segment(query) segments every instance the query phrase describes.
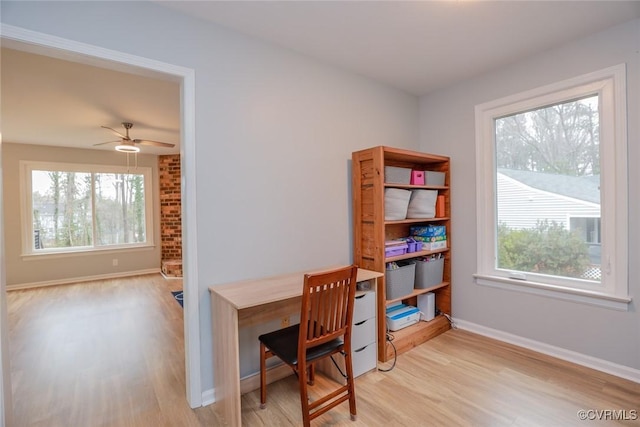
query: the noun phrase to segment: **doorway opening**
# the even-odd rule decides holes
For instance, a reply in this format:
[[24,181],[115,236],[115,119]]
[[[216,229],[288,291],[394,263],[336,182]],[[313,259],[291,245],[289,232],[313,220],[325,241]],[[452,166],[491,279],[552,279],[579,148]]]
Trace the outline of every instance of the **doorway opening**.
[[[4,47],[21,50],[120,71],[173,79],[180,84],[181,90],[180,98],[181,108],[180,119],[181,139],[182,143],[180,153],[182,173],[181,192],[182,216],[182,248],[184,300],[184,328],[186,388],[186,398],[191,408],[202,406],[202,395],[200,369],[199,309],[198,302],[197,257],[195,193],[195,77],[192,69],[161,62],[125,53],[60,38],[8,25],[3,25],[1,41]],[[3,377],[8,376],[5,360],[6,349],[3,348]],[[5,293],[5,283],[2,283],[1,292]],[[4,270],[4,256],[0,268]]]

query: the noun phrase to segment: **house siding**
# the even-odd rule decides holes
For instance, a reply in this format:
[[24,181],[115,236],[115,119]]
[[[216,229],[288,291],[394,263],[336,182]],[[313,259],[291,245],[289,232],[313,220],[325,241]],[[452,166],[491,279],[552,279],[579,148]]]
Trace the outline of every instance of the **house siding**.
[[569,228],[569,217],[600,217],[600,205],[575,199],[532,188],[502,174],[498,173],[497,178],[498,195],[497,199],[498,215],[498,222],[506,224],[510,228],[517,229],[534,228],[539,219],[546,219],[562,224],[565,228]]

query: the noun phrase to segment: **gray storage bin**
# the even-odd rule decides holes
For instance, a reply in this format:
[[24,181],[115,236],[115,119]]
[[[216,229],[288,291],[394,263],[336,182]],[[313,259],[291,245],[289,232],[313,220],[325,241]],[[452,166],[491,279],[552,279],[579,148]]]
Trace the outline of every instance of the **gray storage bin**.
[[427,185],[440,186],[444,186],[445,184],[445,172],[425,171],[425,184]]
[[415,266],[415,289],[423,289],[440,284],[443,280],[444,262],[444,258],[439,258],[441,259],[427,261],[417,260]]
[[406,168],[390,166],[385,166],[385,183],[404,184],[409,185],[411,177],[411,168]]
[[412,261],[408,261],[404,263],[398,262],[399,269],[386,270],[385,275],[386,299],[389,300],[400,298],[405,296],[411,294],[414,286],[415,276],[415,270],[416,264]]

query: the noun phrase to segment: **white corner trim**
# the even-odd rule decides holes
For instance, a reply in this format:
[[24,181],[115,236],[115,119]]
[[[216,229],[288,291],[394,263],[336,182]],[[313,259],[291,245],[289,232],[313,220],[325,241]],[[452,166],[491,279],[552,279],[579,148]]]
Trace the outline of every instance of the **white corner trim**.
[[461,329],[531,350],[567,361],[635,382],[640,384],[640,370],[621,365],[569,350],[544,343],[526,338],[459,319],[454,319],[454,323]]
[[116,273],[112,273],[97,275],[72,277],[68,278],[38,282],[24,283],[6,286],[6,290],[9,291],[27,289],[41,287],[61,285],[98,280],[102,280],[150,274],[159,273],[162,271],[158,268],[151,268],[153,269],[148,269]]
[[187,399],[192,409],[203,405],[202,397],[203,395],[202,384],[201,370],[200,301],[198,270],[198,264],[196,182],[196,161],[195,112],[196,108],[195,95],[195,70],[185,68],[182,72],[182,124],[181,129],[182,133],[181,158],[181,175],[183,243],[183,268],[185,296],[185,312],[184,327],[186,367],[187,373]]
[[0,37],[19,42],[23,42],[42,47],[59,49],[68,53],[85,55],[93,58],[126,65],[134,65],[146,69],[179,76],[183,76],[193,73],[192,69],[159,61],[152,59],[81,42],[31,30],[13,25],[5,24],[0,25]]

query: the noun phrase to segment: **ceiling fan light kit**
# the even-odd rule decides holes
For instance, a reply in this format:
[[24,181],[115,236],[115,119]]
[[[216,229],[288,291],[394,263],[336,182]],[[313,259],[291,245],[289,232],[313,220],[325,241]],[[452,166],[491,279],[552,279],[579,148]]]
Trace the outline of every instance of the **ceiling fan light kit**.
[[137,153],[141,151],[138,145],[143,145],[167,148],[171,148],[175,146],[175,144],[149,140],[139,139],[131,139],[129,135],[129,130],[133,127],[133,123],[127,122],[122,122],[122,125],[125,129],[125,135],[112,128],[105,126],[100,126],[103,128],[109,130],[121,139],[118,141],[111,141],[95,144],[93,145],[95,146],[113,143],[119,143],[115,148],[116,151],[127,153]]
[[115,148],[116,151],[127,153],[136,153],[140,152],[140,148],[133,145],[127,144],[120,144],[122,145],[117,145]]

